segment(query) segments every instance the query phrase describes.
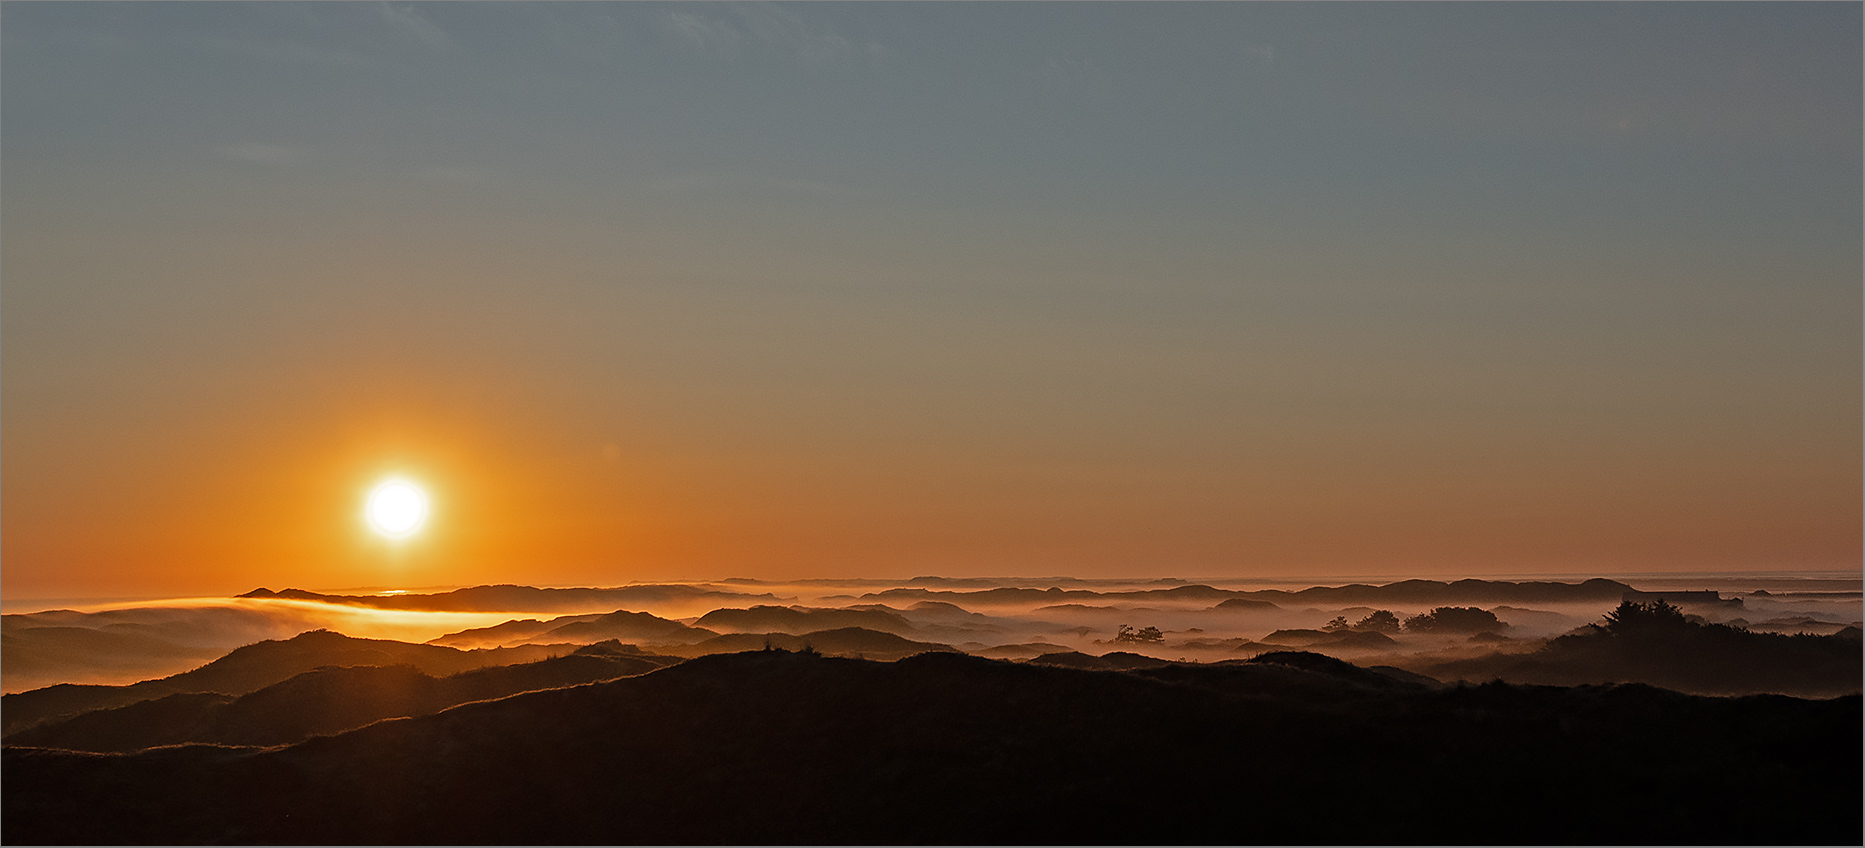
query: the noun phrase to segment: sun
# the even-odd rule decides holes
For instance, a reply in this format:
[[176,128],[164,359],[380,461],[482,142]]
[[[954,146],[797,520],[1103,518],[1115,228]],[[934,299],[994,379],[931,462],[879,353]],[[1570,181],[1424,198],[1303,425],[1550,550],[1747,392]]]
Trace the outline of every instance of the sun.
[[369,495],[365,511],[369,523],[376,532],[393,539],[407,538],[420,530],[428,514],[428,501],[424,492],[415,484],[399,479],[391,479],[378,485]]

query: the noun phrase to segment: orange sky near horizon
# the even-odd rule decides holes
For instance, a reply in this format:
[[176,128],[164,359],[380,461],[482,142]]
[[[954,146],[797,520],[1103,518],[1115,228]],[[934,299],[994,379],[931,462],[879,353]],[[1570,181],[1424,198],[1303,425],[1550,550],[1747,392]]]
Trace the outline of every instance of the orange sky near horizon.
[[[1859,8],[1854,4],[805,4],[784,8],[703,4],[419,4],[390,16],[368,4],[12,4],[1,7],[5,281],[0,290],[0,591],[11,598],[237,594],[259,586],[608,585],[671,579],[1053,575],[1089,577],[1447,575],[1861,568],[1864,366]],[[434,510],[421,534],[392,544],[365,527],[362,497],[390,473],[424,485]]]
[[[327,326],[288,320],[270,343],[244,349],[250,330],[198,347],[177,328],[147,340],[167,358],[129,362],[106,350],[79,350],[58,370],[35,367],[32,332],[9,323],[5,378],[9,397],[64,395],[64,406],[6,406],[4,580],[14,598],[236,593],[260,586],[603,585],[674,579],[1032,575],[1104,576],[1579,573],[1856,567],[1861,515],[1857,397],[1819,393],[1820,374],[1703,373],[1661,358],[1641,370],[1531,342],[1483,341],[1495,363],[1460,360],[1429,338],[1376,333],[1317,342],[1248,337],[1243,353],[1132,330],[1123,339],[1098,326],[1025,327],[933,317],[920,326],[845,321],[763,298],[698,308],[579,294],[507,312],[432,296],[445,286],[497,288],[500,274],[576,275],[540,256],[495,257],[466,243],[429,243],[430,266],[391,265],[375,272],[401,295],[362,295],[368,317]],[[434,501],[428,526],[402,543],[379,539],[362,522],[363,495],[388,474],[418,481]],[[361,275],[358,261],[291,262],[249,247],[235,258],[290,288]],[[1301,364],[1266,368],[1211,367],[1251,353]],[[742,349],[727,356],[693,347],[689,339],[732,339]],[[8,270],[31,280],[36,256],[19,249]],[[688,360],[676,379],[650,365],[669,356]],[[575,314],[610,315],[595,334]],[[946,346],[964,328],[979,349]],[[235,294],[256,311],[271,295]]]
[[[241,592],[258,586],[605,585],[668,579],[1040,574],[1084,576],[1470,574],[1848,567],[1858,535],[1856,479],[1787,450],[1739,464],[1713,455],[1718,445],[1679,443],[1615,455],[1548,444],[1525,446],[1477,427],[1395,432],[1389,425],[1299,438],[1275,431],[1217,446],[1160,441],[1145,449],[1008,439],[990,428],[952,436],[968,443],[892,445],[806,438],[776,443],[768,429],[749,425],[692,435],[643,415],[634,434],[553,418],[571,387],[538,380],[496,391],[485,386],[418,404],[404,391],[305,398],[286,391],[212,410],[151,408],[139,419],[143,440],[107,446],[83,430],[38,439],[32,456],[7,456],[5,574],[10,596],[64,597]],[[390,474],[421,483],[434,503],[428,524],[410,540],[386,541],[367,529],[360,510],[369,487]]]

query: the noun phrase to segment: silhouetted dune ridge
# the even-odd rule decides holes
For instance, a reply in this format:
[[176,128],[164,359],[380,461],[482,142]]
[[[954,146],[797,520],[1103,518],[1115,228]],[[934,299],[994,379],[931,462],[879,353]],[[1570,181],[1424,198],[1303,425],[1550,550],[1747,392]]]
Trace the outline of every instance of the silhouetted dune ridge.
[[1285,629],[1272,632],[1262,639],[1266,643],[1304,646],[1311,645],[1343,644],[1350,645],[1385,646],[1394,644],[1394,640],[1384,634],[1372,631],[1353,631],[1333,632],[1309,629]]
[[1171,661],[1158,659],[1124,651],[1116,651],[1097,656],[1075,651],[1065,651],[1040,655],[1027,661],[1033,664],[1059,666],[1086,669],[1109,669],[1124,670],[1156,667],[1171,664]]
[[24,730],[6,739],[8,744],[103,752],[131,751],[156,746],[194,743],[262,746],[292,743],[312,736],[352,729],[380,719],[427,714],[463,703],[503,697],[520,692],[575,685],[643,673],[678,662],[676,658],[647,656],[618,650],[582,651],[531,663],[477,669],[443,677],[429,676],[411,665],[322,667],[237,697],[211,693],[177,694],[112,709],[101,709]]
[[715,637],[718,633],[711,630],[686,625],[647,613],[620,610],[610,613],[597,615],[551,628],[533,639],[544,643],[565,642],[583,643],[615,639],[623,639],[661,643],[692,643]]
[[[8,781],[1,836],[8,842],[674,844],[1285,843],[1857,843],[1861,836],[1860,699],[1702,698],[1641,686],[1575,687],[1361,685],[1341,678],[1352,666],[1309,657],[1234,666],[1173,664],[1142,671],[1095,671],[934,653],[883,663],[771,650],[705,657],[643,675],[468,704],[275,749],[164,748],[115,758],[17,746],[1,752]],[[1355,697],[1280,697],[1264,680],[1344,687]],[[1238,815],[1239,798],[1274,815]]]
[[915,626],[899,613],[885,608],[846,609],[794,607],[759,605],[746,609],[726,608],[710,611],[695,621],[693,626],[735,632],[780,632],[800,635],[805,633],[849,627],[856,627],[904,636],[913,632]]
[[177,693],[200,692],[241,695],[323,666],[376,666],[408,664],[427,674],[447,675],[479,667],[540,659],[562,650],[541,646],[470,651],[441,646],[356,638],[326,630],[312,630],[286,640],[268,640],[245,646],[189,672],[123,686],[82,686],[60,685],[0,697],[5,736],[40,722],[85,711],[119,706]]

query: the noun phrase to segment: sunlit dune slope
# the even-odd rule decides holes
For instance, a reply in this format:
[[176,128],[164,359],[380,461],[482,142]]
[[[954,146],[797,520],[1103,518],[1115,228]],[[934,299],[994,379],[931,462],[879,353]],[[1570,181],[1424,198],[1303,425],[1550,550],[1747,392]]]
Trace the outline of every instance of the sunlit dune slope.
[[1221,666],[1172,665],[1141,672],[1094,671],[930,653],[891,664],[762,650],[702,658],[633,678],[511,696],[269,750],[182,747],[111,757],[15,746],[2,753],[8,782],[0,833],[8,843],[251,843],[760,844],[1711,843],[1857,844],[1861,836],[1860,700],[1706,699],[1639,686],[1569,689],[1496,685],[1432,690],[1322,659]]

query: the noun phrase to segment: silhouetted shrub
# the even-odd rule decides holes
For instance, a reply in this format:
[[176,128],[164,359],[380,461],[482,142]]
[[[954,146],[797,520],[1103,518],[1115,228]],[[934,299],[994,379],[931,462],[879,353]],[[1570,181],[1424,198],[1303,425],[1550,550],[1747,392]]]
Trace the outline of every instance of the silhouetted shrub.
[[1388,610],[1377,610],[1364,618],[1353,626],[1353,630],[1392,633],[1398,633],[1401,629],[1401,621],[1395,614]]
[[1405,629],[1420,632],[1465,632],[1498,631],[1508,627],[1492,613],[1475,607],[1439,607],[1429,612],[1404,620]]
[[1114,642],[1155,643],[1163,642],[1164,637],[1162,632],[1156,627],[1150,626],[1136,630],[1129,625],[1121,624],[1118,629]]
[[1681,630],[1693,627],[1694,623],[1687,620],[1681,609],[1659,599],[1646,603],[1624,601],[1615,609],[1605,614],[1606,629],[1616,634],[1621,634],[1645,630]]

